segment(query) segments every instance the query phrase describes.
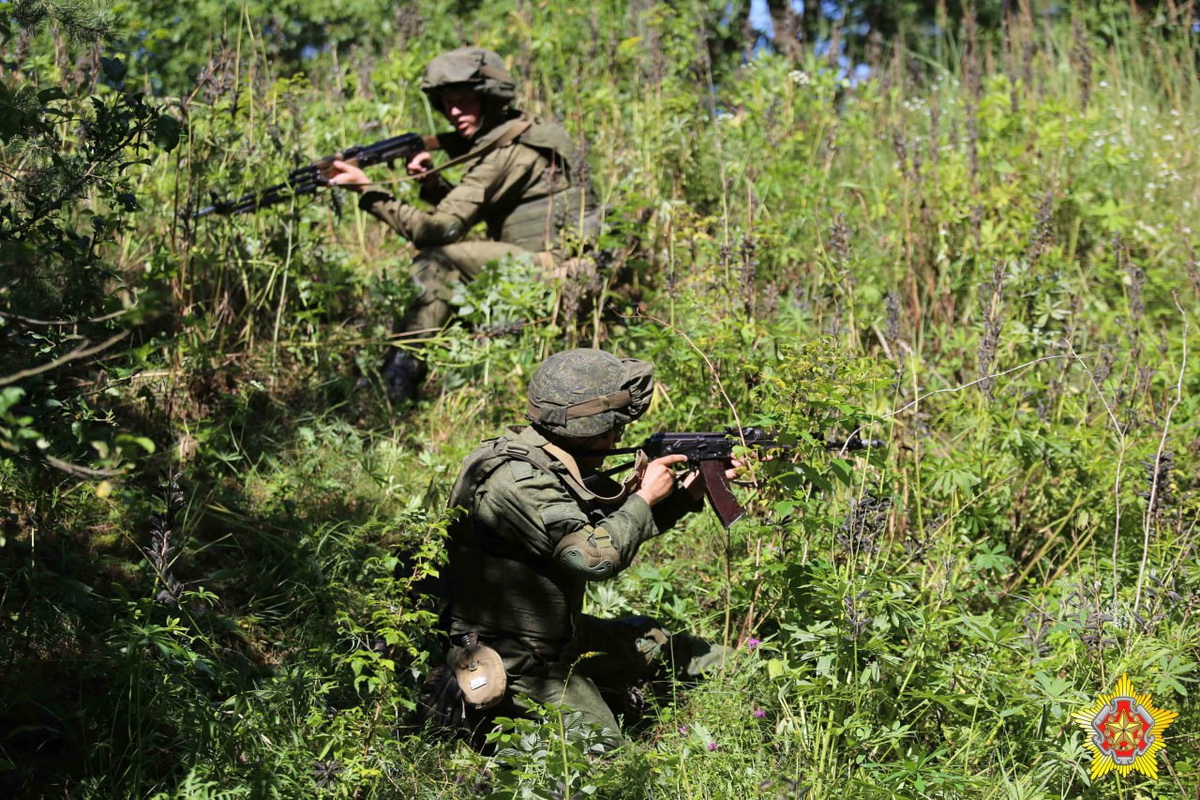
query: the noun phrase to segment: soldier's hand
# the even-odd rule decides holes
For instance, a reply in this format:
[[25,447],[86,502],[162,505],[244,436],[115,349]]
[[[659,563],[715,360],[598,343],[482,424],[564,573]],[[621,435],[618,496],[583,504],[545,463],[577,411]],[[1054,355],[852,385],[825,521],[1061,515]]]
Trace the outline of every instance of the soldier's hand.
[[698,469],[692,469],[685,474],[681,479],[677,480],[678,486],[687,492],[693,500],[702,500],[705,494],[705,483]]
[[416,178],[423,183],[427,183],[435,178],[434,174],[426,176],[429,171],[433,169],[433,159],[431,154],[427,151],[422,151],[411,158],[406,165],[407,174],[412,177]]
[[730,458],[730,467],[726,469],[725,474],[726,478],[732,480],[736,478],[738,474],[746,464],[745,462],[737,458]]
[[672,494],[676,487],[676,475],[670,466],[686,461],[688,456],[680,454],[674,454],[661,457],[652,461],[648,464],[639,489],[636,494],[644,499],[651,507],[659,502]]
[[370,181],[363,170],[357,166],[340,160],[335,159],[325,172],[325,176],[330,184],[342,186],[361,192],[365,190]]

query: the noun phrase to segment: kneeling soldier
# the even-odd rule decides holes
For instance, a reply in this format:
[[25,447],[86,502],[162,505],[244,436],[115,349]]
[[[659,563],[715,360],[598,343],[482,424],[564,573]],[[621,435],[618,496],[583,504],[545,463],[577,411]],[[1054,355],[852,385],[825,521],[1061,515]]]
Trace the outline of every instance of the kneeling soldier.
[[702,496],[680,486],[672,467],[686,458],[676,454],[645,463],[623,486],[597,473],[604,459],[595,452],[614,448],[625,425],[645,413],[654,390],[651,365],[586,348],[557,353],[538,366],[528,388],[528,426],[487,441],[466,459],[449,501],[467,512],[451,527],[448,574],[452,648],[450,662],[469,705],[499,713],[522,713],[521,695],[542,703],[564,703],[604,730],[609,746],[620,743],[619,725],[604,696],[622,696],[634,683],[673,671],[678,676],[697,676],[719,665],[726,650],[685,635],[669,635],[646,616],[607,621],[581,613],[586,583],[611,578],[630,565],[641,545],[703,505]]
[[[549,274],[567,253],[569,242],[587,240],[600,230],[600,212],[592,187],[584,176],[584,162],[568,133],[557,123],[541,120],[511,107],[518,86],[495,52],[467,46],[436,57],[427,67],[421,85],[435,109],[441,111],[456,130],[437,138],[448,154],[472,161],[457,186],[433,170],[432,154],[422,151],[406,165],[408,174],[421,181],[420,198],[433,208],[426,211],[372,187],[363,170],[346,162],[334,161],[329,182],[362,190],[359,206],[390,226],[419,249],[412,267],[419,294],[396,325],[397,333],[435,332],[450,319],[454,283],[474,280],[488,262],[523,253]],[[415,399],[426,371],[424,363],[402,349],[389,351],[381,371],[392,403],[403,404]],[[487,241],[464,241],[469,231],[480,222],[486,225]]]

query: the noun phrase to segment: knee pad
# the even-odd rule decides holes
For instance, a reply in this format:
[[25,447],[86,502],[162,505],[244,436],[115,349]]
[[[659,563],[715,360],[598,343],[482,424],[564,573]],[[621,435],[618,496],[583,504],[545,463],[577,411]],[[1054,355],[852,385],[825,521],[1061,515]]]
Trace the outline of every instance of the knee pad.
[[462,278],[456,264],[442,247],[428,247],[419,251],[412,265],[412,278],[418,289],[419,296],[447,300],[453,295],[448,285]]

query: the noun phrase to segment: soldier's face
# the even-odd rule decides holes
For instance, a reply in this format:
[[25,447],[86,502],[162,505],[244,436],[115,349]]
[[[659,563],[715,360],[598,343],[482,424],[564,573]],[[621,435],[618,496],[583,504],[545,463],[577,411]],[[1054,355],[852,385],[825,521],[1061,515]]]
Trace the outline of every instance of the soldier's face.
[[479,129],[482,117],[483,97],[478,93],[468,89],[448,89],[441,94],[441,103],[443,111],[457,132],[465,138],[471,138]]

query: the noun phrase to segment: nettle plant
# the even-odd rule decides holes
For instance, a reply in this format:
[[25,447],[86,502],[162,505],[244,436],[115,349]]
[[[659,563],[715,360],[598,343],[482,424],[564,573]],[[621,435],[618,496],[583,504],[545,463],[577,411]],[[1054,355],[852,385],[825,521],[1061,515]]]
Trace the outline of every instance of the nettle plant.
[[872,359],[843,355],[830,339],[818,339],[801,345],[781,347],[774,363],[765,364],[756,378],[759,382],[753,393],[756,421],[777,429],[784,444],[794,444],[802,458],[770,461],[761,465],[768,476],[768,485],[779,497],[772,510],[781,515],[791,514],[800,505],[816,499],[840,485],[847,487],[869,485],[872,481],[861,470],[867,463],[845,452],[827,450],[827,443],[855,439],[878,439],[879,419],[867,409],[886,379],[881,366]]

